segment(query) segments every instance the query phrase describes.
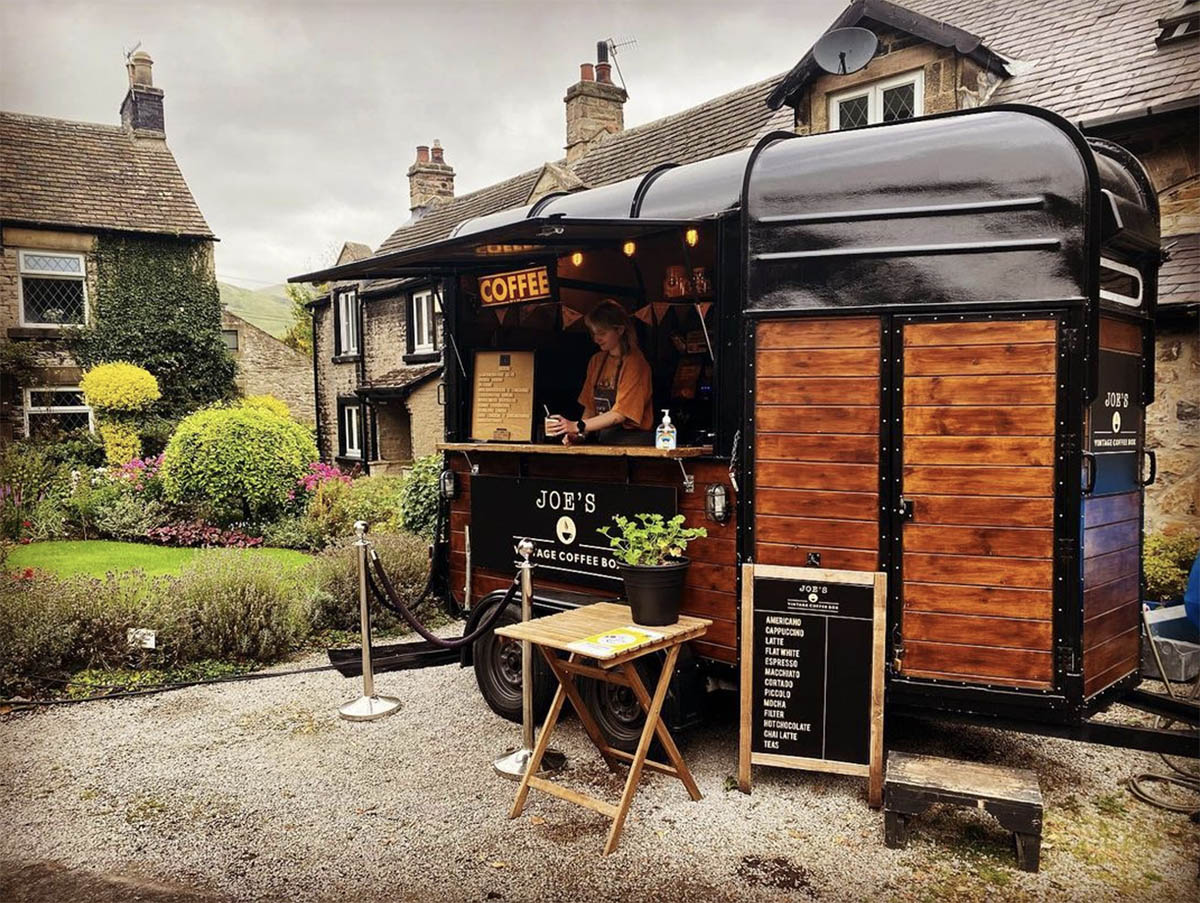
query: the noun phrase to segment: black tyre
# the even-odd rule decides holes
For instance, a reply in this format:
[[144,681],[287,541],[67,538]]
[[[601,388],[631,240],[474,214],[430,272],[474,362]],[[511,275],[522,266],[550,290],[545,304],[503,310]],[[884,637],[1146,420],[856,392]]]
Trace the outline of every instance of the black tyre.
[[[626,687],[593,680],[579,680],[581,695],[610,746],[628,752],[635,751],[645,724],[645,714],[632,690]],[[663,703],[662,716],[678,744],[682,738],[675,732],[678,726],[688,726],[698,721],[697,706],[703,693],[703,683],[692,652],[686,646],[681,649],[674,677]],[[648,693],[652,696],[665,658],[663,652],[636,660],[635,666]],[[650,746],[653,754],[662,753],[656,737]]]
[[[479,690],[491,709],[503,718],[518,723],[522,722],[522,647],[520,642],[497,636],[493,631],[488,631],[472,643],[473,664]],[[534,651],[534,723],[543,721],[551,703],[555,688],[555,679],[540,654]],[[496,626],[520,622],[520,606],[510,602],[505,612],[498,620]],[[486,618],[489,612],[484,610],[480,618]]]

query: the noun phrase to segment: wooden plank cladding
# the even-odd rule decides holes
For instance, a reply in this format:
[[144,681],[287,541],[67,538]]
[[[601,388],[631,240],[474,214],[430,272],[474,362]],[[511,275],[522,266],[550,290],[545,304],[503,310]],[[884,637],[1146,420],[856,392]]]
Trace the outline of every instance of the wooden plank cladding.
[[[1091,696],[1133,672],[1139,667],[1139,651],[1141,492],[1086,498],[1084,502],[1083,564],[1084,600],[1083,655],[1084,695]],[[1109,334],[1109,341],[1132,340],[1122,329]],[[1128,325],[1104,318],[1102,322],[1102,340],[1105,322],[1114,322],[1118,328]],[[1140,332],[1132,327],[1135,333],[1140,344]]]
[[755,433],[754,460],[755,560],[767,564],[803,565],[812,553],[820,556],[821,567],[873,571],[879,569],[879,500],[881,323],[878,318],[838,318],[763,321],[755,325]]
[[1143,349],[1142,342],[1142,328],[1136,324],[1110,317],[1102,317],[1100,321],[1099,342],[1099,347],[1104,350],[1121,351],[1140,355]]
[[903,327],[902,492],[912,504],[912,519],[904,523],[902,539],[903,611],[901,621],[904,675],[1030,688],[1052,688],[1055,466],[1056,462],[1057,320],[1037,319],[907,323]]
[[[709,536],[689,544],[688,555],[692,561],[685,584],[681,613],[709,618],[715,621],[702,641],[693,645],[696,654],[730,663],[737,662],[736,539],[736,508],[729,522],[721,526],[704,520],[704,499],[708,486],[717,481],[726,485],[732,499],[734,493],[728,483],[728,465],[722,461],[688,461],[687,468],[697,483],[693,493],[677,492],[679,512],[685,514],[689,525],[705,525]],[[675,462],[651,459],[628,461],[598,457],[587,459],[588,479],[600,482],[624,482],[627,477],[638,483],[680,486],[680,470]],[[465,526],[470,523],[470,473],[463,456],[450,454],[450,467],[459,473],[459,496],[451,502],[451,527],[450,584],[457,597],[461,598],[465,581]],[[531,476],[553,479],[580,479],[578,458],[526,457],[526,472]],[[507,589],[514,574],[474,566],[472,576],[472,605],[476,605],[490,592]],[[483,456],[479,463],[482,475],[518,476],[518,455],[497,453]],[[535,588],[568,590],[617,599],[622,593],[618,583],[608,590],[546,579],[535,569]],[[473,524],[472,532],[485,529],[485,525]]]

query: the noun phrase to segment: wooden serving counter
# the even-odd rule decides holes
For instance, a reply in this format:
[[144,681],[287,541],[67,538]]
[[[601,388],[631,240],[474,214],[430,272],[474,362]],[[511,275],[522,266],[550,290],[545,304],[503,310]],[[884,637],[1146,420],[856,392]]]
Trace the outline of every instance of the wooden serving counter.
[[683,459],[709,457],[713,454],[713,446],[694,446],[665,450],[647,446],[624,446],[584,444],[569,446],[556,443],[448,442],[436,443],[436,451],[450,451],[494,453],[568,455],[673,459]]

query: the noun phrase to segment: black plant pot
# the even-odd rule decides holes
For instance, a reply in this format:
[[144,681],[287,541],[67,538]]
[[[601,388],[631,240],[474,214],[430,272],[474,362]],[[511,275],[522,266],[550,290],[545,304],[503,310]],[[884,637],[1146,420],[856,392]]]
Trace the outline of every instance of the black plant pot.
[[634,622],[644,626],[665,626],[677,623],[686,573],[690,562],[686,558],[663,565],[651,566],[619,564]]

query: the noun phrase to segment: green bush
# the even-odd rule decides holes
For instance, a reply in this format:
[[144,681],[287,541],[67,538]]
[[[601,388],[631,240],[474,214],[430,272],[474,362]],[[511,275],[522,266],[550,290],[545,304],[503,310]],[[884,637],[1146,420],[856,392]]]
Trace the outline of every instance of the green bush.
[[38,443],[10,443],[0,451],[0,538],[16,540],[29,534],[35,511],[47,498],[60,498],[69,492],[69,472],[49,456],[45,445]]
[[105,464],[104,446],[100,437],[86,428],[55,437],[54,441],[42,443],[26,440],[18,444],[25,448],[38,447],[51,464],[71,470],[90,470]]
[[285,515],[262,526],[262,539],[265,546],[294,549],[304,551],[318,550],[326,544],[325,538],[318,532],[314,532],[308,519],[303,515]]
[[129,650],[126,631],[131,627],[146,626],[147,592],[141,580],[109,578],[102,580],[77,577],[63,581],[47,575],[35,574],[27,578],[0,574],[0,693],[6,696],[28,692],[46,678],[64,679],[77,670],[92,667],[115,668],[137,663],[145,653]]
[[161,397],[157,380],[148,370],[124,361],[114,361],[99,364],[89,369],[83,376],[80,382],[87,404],[100,413],[143,411]]
[[1145,574],[1147,598],[1152,601],[1176,601],[1182,599],[1192,565],[1200,547],[1200,535],[1185,532],[1169,535],[1158,532],[1145,538],[1143,560]]
[[359,478],[349,483],[338,480],[328,480],[319,484],[308,503],[304,517],[306,533],[314,539],[314,548],[342,542],[352,537],[354,522],[361,520],[367,522],[373,533],[394,533],[404,531],[402,499],[406,483],[406,477],[379,475]]
[[[357,547],[350,543],[345,543],[323,551],[304,569],[303,576],[307,584],[315,589],[311,615],[315,629],[359,630],[359,587]],[[426,583],[429,569],[428,547],[421,538],[408,534],[379,534],[371,537],[383,565],[401,599],[413,610]],[[401,620],[383,607],[372,604],[372,622],[382,630],[397,626]]]
[[161,632],[164,661],[171,666],[208,659],[266,663],[278,660],[301,644],[309,635],[310,625],[307,597],[292,575],[281,575],[275,562],[237,550],[219,550],[198,557],[185,567],[179,578],[158,583],[154,623]]
[[215,506],[220,516],[227,519],[268,520],[286,505],[300,478],[318,454],[309,429],[262,408],[236,406],[206,408],[183,419],[166,447],[161,473],[168,499],[178,503],[207,500]]
[[94,527],[99,534],[116,539],[130,541],[145,540],[149,531],[167,523],[169,518],[166,509],[161,503],[139,497],[131,491],[124,491],[114,496],[104,495],[105,501],[95,513]]
[[104,444],[106,463],[110,466],[119,466],[141,455],[142,443],[137,429],[129,424],[114,420],[107,420],[100,423],[98,429]]
[[440,503],[439,480],[442,467],[441,455],[432,455],[416,459],[405,477],[400,493],[400,527],[428,539],[432,539],[437,517],[437,510]]

